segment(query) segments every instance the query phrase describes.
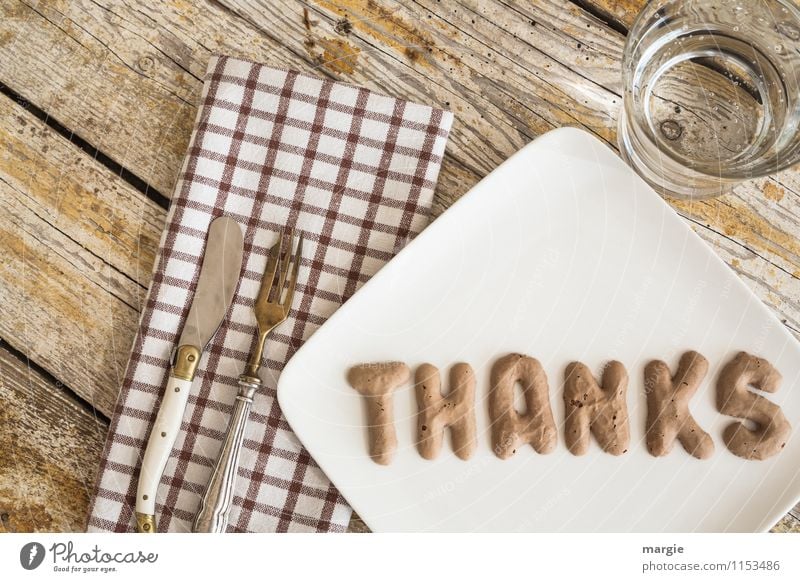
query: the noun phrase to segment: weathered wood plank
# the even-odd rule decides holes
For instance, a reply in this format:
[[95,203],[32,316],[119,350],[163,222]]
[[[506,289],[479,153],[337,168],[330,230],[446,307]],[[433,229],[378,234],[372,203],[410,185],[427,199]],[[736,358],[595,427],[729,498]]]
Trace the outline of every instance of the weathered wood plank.
[[[96,5],[89,11],[89,3],[71,5],[86,20],[93,20],[93,27],[79,18],[67,16],[69,2],[33,2],[28,4],[15,0],[2,0],[0,7],[2,33],[0,37],[0,60],[4,69],[1,79],[15,91],[52,115],[62,123],[163,192],[170,191],[175,178],[174,170],[180,163],[190,129],[194,107],[188,103],[195,100],[197,78],[157,52],[141,34],[148,29],[143,21],[136,27],[125,28],[111,11]],[[170,86],[164,86],[161,78],[164,74],[172,80]],[[102,44],[107,37],[115,37],[115,43]]]
[[9,99],[1,98],[0,106],[0,177],[7,186],[21,194],[18,202],[52,227],[93,253],[124,279],[119,280],[106,276],[109,290],[126,303],[137,306],[143,288],[148,287],[165,213],[163,209],[149,200],[83,152],[49,129],[46,125]]
[[[783,517],[770,531],[774,533],[800,533],[800,520],[791,512]],[[800,505],[795,507],[794,512],[800,511]]]
[[648,1],[646,0],[572,0],[575,4],[581,6],[604,22],[609,23],[621,31],[628,31],[630,27],[638,14]]
[[107,420],[91,413],[62,387],[30,368],[0,344],[0,426],[14,428],[0,431],[0,514],[0,532],[65,531],[83,531],[89,500],[107,429]]
[[107,416],[111,413],[135,332],[140,308],[149,279],[166,212],[9,99],[0,95],[0,244],[3,248],[0,264],[0,336],[33,359]]
[[353,513],[351,520],[348,527],[348,533],[370,533],[371,531],[363,521],[357,514]]

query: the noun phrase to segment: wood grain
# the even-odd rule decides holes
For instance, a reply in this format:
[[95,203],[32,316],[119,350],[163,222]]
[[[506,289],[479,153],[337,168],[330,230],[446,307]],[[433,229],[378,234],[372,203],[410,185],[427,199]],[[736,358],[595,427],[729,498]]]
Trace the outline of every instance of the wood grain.
[[[644,0],[537,0],[469,0],[457,3],[431,0],[247,1],[142,3],[131,0],[53,0],[48,2],[0,0],[0,82],[146,183],[157,195],[170,196],[191,130],[203,74],[211,53],[222,52],[358,84],[381,92],[449,108],[457,115],[433,206],[437,215],[513,152],[548,129],[564,125],[584,127],[614,148],[621,91],[619,69],[625,33]],[[104,413],[110,413],[124,368],[164,218],[164,210],[123,179],[10,99],[0,96],[0,237],[4,246],[0,271],[0,335]],[[795,334],[800,333],[800,172],[790,171],[739,186],[733,194],[708,202],[670,202],[684,218],[779,316]]]
[[800,505],[798,505],[778,522],[770,531],[774,533],[800,533]]
[[31,369],[15,355],[0,344],[0,422],[3,427],[13,426],[14,430],[0,430],[0,514],[0,532],[67,531],[84,531],[88,505],[107,429],[107,420],[92,414],[51,379]]
[[576,4],[582,7],[592,14],[596,16],[604,22],[609,23],[621,32],[627,32],[630,28],[634,20],[642,8],[647,4],[647,0],[576,0]]
[[0,336],[38,363],[107,416],[112,412],[132,342],[165,216],[163,210],[11,100],[0,95],[0,244],[3,250],[0,266]]

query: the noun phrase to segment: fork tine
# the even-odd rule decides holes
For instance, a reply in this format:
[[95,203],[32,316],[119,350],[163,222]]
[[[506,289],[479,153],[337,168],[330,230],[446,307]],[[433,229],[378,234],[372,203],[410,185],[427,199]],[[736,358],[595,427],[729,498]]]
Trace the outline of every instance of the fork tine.
[[294,227],[289,232],[288,238],[289,242],[285,255],[280,257],[279,279],[277,287],[276,302],[280,303],[284,293],[283,292],[287,274],[290,268],[290,264],[292,255],[292,250],[294,247]]
[[268,261],[263,274],[261,283],[256,300],[256,304],[268,302],[282,249],[283,235],[283,230],[281,230],[277,241],[269,251]]
[[291,309],[293,297],[298,276],[300,264],[302,259],[303,233],[301,232],[297,248],[294,257],[293,271],[289,282],[286,297],[282,305],[284,312],[287,316],[290,309]]

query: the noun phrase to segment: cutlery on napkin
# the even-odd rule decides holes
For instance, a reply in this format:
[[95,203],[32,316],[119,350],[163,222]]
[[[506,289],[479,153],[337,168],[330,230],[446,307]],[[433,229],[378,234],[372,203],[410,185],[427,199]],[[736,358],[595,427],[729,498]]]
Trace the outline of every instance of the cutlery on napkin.
[[237,392],[237,381],[256,329],[252,309],[269,251],[284,224],[303,232],[306,240],[294,305],[284,325],[274,333],[261,376],[265,387],[257,393],[244,436],[228,531],[344,531],[352,511],[295,437],[278,408],[274,390],[280,370],[299,346],[348,298],[426,224],[452,118],[451,113],[374,93],[365,89],[220,55],[211,59],[206,75],[196,122],[164,230],[148,296],[109,431],[88,520],[89,531],[133,531],[136,482],[144,446],[155,417],[177,335],[185,320],[200,267],[202,246],[212,218],[224,214],[236,219],[244,230],[244,266],[230,312],[202,356],[175,446],[164,470],[156,500],[159,531],[189,531],[219,450]]

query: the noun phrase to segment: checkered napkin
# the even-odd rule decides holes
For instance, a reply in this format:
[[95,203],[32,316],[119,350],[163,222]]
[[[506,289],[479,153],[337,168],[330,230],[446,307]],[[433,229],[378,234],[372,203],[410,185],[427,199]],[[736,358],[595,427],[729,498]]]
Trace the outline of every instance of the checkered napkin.
[[298,441],[279,410],[276,397],[277,378],[287,360],[323,322],[425,225],[452,118],[451,113],[376,94],[364,89],[227,57],[214,57],[209,64],[194,132],[170,209],[141,322],[111,424],[88,522],[89,531],[133,531],[135,496],[140,462],[167,378],[171,354],[193,297],[209,223],[222,213],[239,220],[245,236],[243,272],[230,312],[201,358],[181,429],[158,490],[157,513],[159,531],[189,531],[222,441],[236,395],[238,375],[242,372],[255,330],[253,307],[269,250],[282,226],[294,226],[305,234],[304,255],[290,317],[267,339],[263,389],[255,397],[243,444],[229,531],[345,531],[352,511]]

